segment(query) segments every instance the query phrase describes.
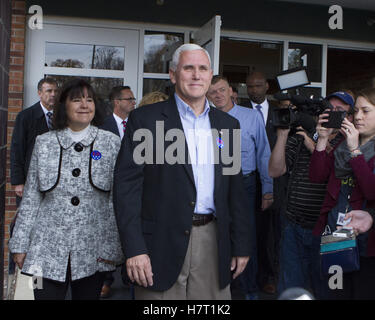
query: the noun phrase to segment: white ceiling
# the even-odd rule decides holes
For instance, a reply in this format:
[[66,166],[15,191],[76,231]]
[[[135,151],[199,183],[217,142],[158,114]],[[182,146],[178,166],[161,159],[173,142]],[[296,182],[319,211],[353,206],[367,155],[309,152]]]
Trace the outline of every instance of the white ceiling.
[[313,4],[330,6],[333,5],[339,5],[343,7],[344,8],[348,8],[359,9],[375,11],[375,0],[274,0],[276,1],[280,1],[293,2],[300,3]]

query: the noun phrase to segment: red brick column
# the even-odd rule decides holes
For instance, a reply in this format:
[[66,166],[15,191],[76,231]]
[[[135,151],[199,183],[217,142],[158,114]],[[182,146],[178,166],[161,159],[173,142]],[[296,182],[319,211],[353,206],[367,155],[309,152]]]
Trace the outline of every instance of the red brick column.
[[23,106],[24,74],[25,39],[26,15],[26,5],[25,0],[12,0],[11,40],[10,47],[9,83],[8,108],[7,137],[7,155],[6,184],[5,215],[4,258],[4,267],[5,275],[4,279],[6,280],[8,275],[8,267],[9,263],[8,248],[7,244],[9,239],[9,226],[16,212],[16,202],[14,190],[10,183],[10,144],[16,117],[18,113],[22,110]]

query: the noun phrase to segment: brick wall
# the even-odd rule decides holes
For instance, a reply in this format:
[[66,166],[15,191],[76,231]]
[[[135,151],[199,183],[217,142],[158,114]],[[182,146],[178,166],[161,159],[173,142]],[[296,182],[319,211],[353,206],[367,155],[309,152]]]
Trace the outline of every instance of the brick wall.
[[14,189],[10,183],[10,144],[16,117],[18,113],[22,110],[23,105],[24,75],[25,35],[26,17],[26,7],[25,0],[11,0],[11,21],[10,44],[9,71],[8,109],[7,133],[6,174],[5,208],[5,213],[4,254],[4,271],[5,279],[7,279],[9,260],[7,243],[9,239],[9,225],[15,215],[16,209],[16,203]]
[[[4,248],[3,243],[5,227],[4,225],[5,219],[5,200],[6,178],[7,139],[7,126],[8,104],[8,94],[9,72],[9,50],[11,31],[11,23],[10,19],[11,7],[11,0],[5,0],[0,2],[0,242],[0,253],[2,257],[4,254]],[[8,283],[4,283],[4,274],[2,271],[4,267],[3,260],[0,258],[0,288],[1,288]],[[3,299],[3,290],[0,290],[0,299]]]

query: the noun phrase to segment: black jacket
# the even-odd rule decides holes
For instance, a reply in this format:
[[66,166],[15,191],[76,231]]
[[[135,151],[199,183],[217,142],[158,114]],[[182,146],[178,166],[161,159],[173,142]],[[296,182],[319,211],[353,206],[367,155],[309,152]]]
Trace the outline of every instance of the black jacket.
[[36,137],[44,133],[49,131],[44,113],[39,101],[32,106],[20,112],[17,116],[12,138],[10,153],[11,171],[11,184],[16,185],[25,184],[29,165]]
[[[133,141],[133,135],[137,129],[147,129],[152,133],[153,153],[154,163],[156,158],[156,121],[164,121],[164,133],[171,129],[183,129],[174,96],[166,101],[136,109],[130,113],[114,173],[114,205],[122,244],[126,258],[142,254],[150,255],[154,285],[149,289],[157,291],[165,291],[172,287],[176,281],[183,265],[188,246],[196,198],[196,191],[192,167],[186,160],[183,164],[148,164],[138,165],[133,160],[133,151],[141,142]],[[249,207],[242,180],[242,171],[235,175],[223,175],[222,169],[226,166],[221,160],[215,166],[214,200],[216,209],[218,242],[219,268],[219,280],[221,289],[225,287],[231,282],[231,275],[230,266],[232,256],[250,256],[250,234]],[[222,130],[229,129],[232,135],[234,129],[239,128],[239,122],[228,114],[211,107],[209,114],[212,129]],[[174,142],[164,141],[163,153]],[[228,147],[231,153],[231,145],[224,142],[224,148]],[[187,144],[185,139],[185,158],[188,153]],[[213,148],[217,148],[215,140]]]
[[273,125],[273,114],[274,110],[278,108],[278,106],[272,102],[271,101],[267,101],[269,102],[269,106],[267,119],[266,126],[266,131],[270,146],[272,152],[272,150],[276,143],[277,137],[277,133],[276,129]]
[[115,119],[113,115],[114,114],[112,114],[105,118],[105,119],[103,123],[100,127],[101,129],[109,131],[117,135],[118,136],[120,136],[117,124]]

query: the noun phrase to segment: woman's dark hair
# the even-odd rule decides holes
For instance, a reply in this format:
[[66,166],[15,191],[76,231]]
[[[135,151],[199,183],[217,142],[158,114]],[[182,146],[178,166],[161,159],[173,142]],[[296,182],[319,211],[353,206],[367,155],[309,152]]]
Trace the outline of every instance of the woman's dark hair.
[[95,106],[95,115],[91,123],[91,124],[95,126],[99,126],[102,124],[105,114],[103,107],[99,104],[95,93],[92,87],[89,83],[82,79],[75,79],[64,83],[64,84],[58,99],[58,102],[54,110],[53,117],[53,123],[54,129],[59,130],[65,129],[68,125],[68,120],[66,110],[66,103],[68,99],[70,100],[83,97],[86,89],[88,96],[94,100]]

